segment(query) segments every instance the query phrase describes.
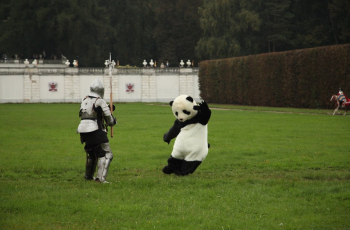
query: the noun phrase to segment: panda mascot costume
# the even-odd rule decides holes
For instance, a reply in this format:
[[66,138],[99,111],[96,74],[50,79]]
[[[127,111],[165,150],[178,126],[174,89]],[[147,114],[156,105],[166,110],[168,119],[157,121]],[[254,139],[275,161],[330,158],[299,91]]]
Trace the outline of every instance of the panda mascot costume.
[[170,158],[168,160],[168,165],[163,168],[163,172],[166,174],[187,175],[193,173],[206,157],[208,153],[209,146],[207,137],[208,133],[207,125],[211,115],[211,111],[205,101],[203,101],[197,105],[195,101],[191,96],[185,95],[180,95],[175,100],[170,102],[174,116],[176,117],[174,124],[167,133],[163,135],[163,140],[169,144],[172,139],[176,137],[176,138]]

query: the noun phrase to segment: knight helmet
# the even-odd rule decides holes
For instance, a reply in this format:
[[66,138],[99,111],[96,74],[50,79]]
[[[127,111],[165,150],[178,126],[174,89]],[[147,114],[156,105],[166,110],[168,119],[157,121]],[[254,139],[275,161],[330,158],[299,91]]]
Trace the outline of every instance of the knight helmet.
[[104,95],[104,87],[102,83],[99,79],[96,79],[91,83],[90,88],[90,92],[88,96],[95,97],[99,97],[103,99]]

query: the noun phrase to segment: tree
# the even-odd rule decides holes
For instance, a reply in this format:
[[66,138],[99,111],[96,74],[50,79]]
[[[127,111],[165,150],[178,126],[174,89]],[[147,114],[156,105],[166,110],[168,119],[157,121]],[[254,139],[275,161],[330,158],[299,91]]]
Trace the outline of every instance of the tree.
[[329,19],[331,24],[333,34],[336,45],[338,43],[348,43],[350,40],[350,2],[347,0],[328,0]]
[[205,0],[202,8],[201,6],[199,10],[200,18],[200,26],[203,31],[203,35],[200,39],[196,47],[196,53],[199,58],[204,59],[213,59],[239,56],[253,54],[258,52],[258,34],[256,33],[260,30],[261,20],[258,14],[258,10],[261,5],[261,1],[257,0],[248,1],[242,0],[221,0],[215,1]]
[[113,28],[112,32],[109,36],[109,48],[113,55],[114,54],[116,59],[119,60],[121,65],[142,65],[142,59],[155,59],[154,52],[155,54],[155,42],[153,38],[154,16],[152,8],[154,5],[154,0],[143,1],[145,0],[117,0],[115,1],[101,1],[101,5],[107,9],[108,9],[109,23]]
[[265,40],[265,44],[267,44],[267,52],[274,52],[278,50],[284,50],[284,45],[289,43],[292,34],[290,30],[290,22],[294,15],[288,11],[291,3],[291,0],[266,0],[263,4],[263,9],[260,14],[262,21],[261,32]]
[[291,21],[291,27],[292,35],[291,42],[292,46],[286,48],[289,49],[294,49],[309,48],[321,46],[338,44],[337,38],[334,35],[330,19],[327,1],[311,0],[306,1],[300,0],[293,0],[291,6],[291,10],[295,17]]
[[49,58],[51,54],[60,58],[62,54],[72,61],[77,58],[80,66],[103,66],[104,60],[112,53],[113,60],[119,60],[121,65],[136,65],[141,66],[144,59],[157,61],[158,65],[162,62],[170,61],[173,66],[177,66],[179,61],[213,59],[248,55],[274,51],[281,51],[346,43],[350,43],[350,4],[349,0],[239,0],[194,0],[190,1],[182,0],[115,0],[111,1],[93,0],[0,0],[0,52],[12,56],[13,54],[24,55],[24,58],[32,58],[33,54],[42,54],[44,50]]
[[97,0],[84,1],[80,0],[20,0],[22,1],[10,0],[11,10],[9,14],[9,18],[1,27],[3,31],[0,38],[0,48],[5,52],[22,53],[28,58],[32,58],[32,54],[41,54],[44,50],[48,55],[54,54],[60,57],[63,53],[69,60],[79,59],[79,65],[92,66],[96,65],[96,59],[101,59],[105,52],[103,47],[107,25],[106,21],[104,9],[97,5]]
[[[6,25],[10,15],[10,2],[6,1],[0,1],[0,31],[3,33],[6,29]],[[0,54],[2,54],[5,52],[1,49],[5,49],[0,46]],[[1,39],[1,35],[0,37]]]
[[154,32],[154,37],[156,41],[158,52],[159,61],[164,62],[169,61],[173,66],[177,66],[181,59],[187,60],[185,59],[195,60],[195,50],[194,48],[201,35],[201,31],[199,27],[198,11],[198,7],[202,4],[202,0],[195,0],[191,1],[181,0],[176,0],[164,1],[158,0],[155,10],[155,14],[156,26]]
[[292,13],[296,16],[292,19],[291,26],[291,30],[293,35],[290,41],[291,46],[287,47],[287,49],[293,49],[310,48],[314,47],[332,45],[350,43],[350,2],[347,0],[329,0],[325,1],[311,0],[307,1],[297,0],[292,0],[291,9]]

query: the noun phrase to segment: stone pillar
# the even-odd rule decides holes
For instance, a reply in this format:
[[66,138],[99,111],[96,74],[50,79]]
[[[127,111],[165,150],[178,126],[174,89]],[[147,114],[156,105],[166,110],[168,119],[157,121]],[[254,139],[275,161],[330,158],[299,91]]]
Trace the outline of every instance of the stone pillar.
[[187,86],[186,82],[187,80],[187,76],[185,75],[179,75],[179,93],[180,95],[185,94],[187,94]]
[[31,79],[32,85],[32,101],[35,102],[40,102],[40,80],[39,75],[32,75],[32,81]]
[[157,80],[154,68],[149,68],[151,69],[144,69],[143,68],[141,77],[142,81],[142,86],[141,91],[142,89],[141,98],[142,96],[141,101],[144,102],[155,102],[157,99]]
[[194,88],[195,87],[194,82],[194,77],[193,68],[182,68],[181,70],[180,68],[179,84],[179,88],[180,94],[181,94],[189,95],[193,97],[197,96],[195,94],[196,92]]
[[78,68],[66,68],[64,79],[64,98],[65,102],[77,102],[81,100],[80,95],[80,80],[79,75]]
[[149,91],[150,89],[149,95],[150,101],[156,101],[157,99],[157,77],[155,75],[151,75],[149,81],[150,81],[149,86]]
[[194,94],[194,87],[193,80],[194,82],[193,75],[187,75],[186,82],[187,94],[191,95],[192,97],[196,96]]
[[142,80],[142,84],[141,91],[142,89],[141,98],[142,102],[147,101],[149,97],[149,87],[150,89],[149,82],[149,77],[151,76],[147,75],[142,75],[141,78],[142,78],[141,82]]
[[69,74],[66,74],[64,77],[64,98],[66,102],[72,102],[73,96],[74,95],[73,88],[73,76]]
[[32,89],[31,84],[32,75],[31,74],[29,75],[24,75],[24,102],[29,103],[27,102],[31,102],[32,98],[32,91],[31,93]]
[[142,75],[142,93],[141,98],[142,96],[142,102],[155,102],[157,99],[157,85],[156,76],[152,75]]
[[36,68],[29,68],[25,70],[24,79],[24,102],[40,102],[40,79],[38,73],[38,69]]
[[75,101],[81,102],[79,101],[81,101],[83,96],[81,95],[80,94],[80,78],[79,74],[77,75],[73,75],[72,78],[73,90],[72,88],[73,92],[73,98],[71,98]]
[[194,93],[193,76],[191,75],[180,75],[179,78],[180,85],[179,86],[180,90],[180,94],[184,94],[189,95],[193,97]]

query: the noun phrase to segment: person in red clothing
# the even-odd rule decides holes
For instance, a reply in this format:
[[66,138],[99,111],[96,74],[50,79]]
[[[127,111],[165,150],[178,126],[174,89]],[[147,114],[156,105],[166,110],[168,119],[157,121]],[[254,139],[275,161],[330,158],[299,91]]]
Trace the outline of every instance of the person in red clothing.
[[342,104],[348,102],[350,101],[347,97],[343,92],[342,88],[340,88],[338,94],[337,94],[340,104],[340,106],[344,105]]

